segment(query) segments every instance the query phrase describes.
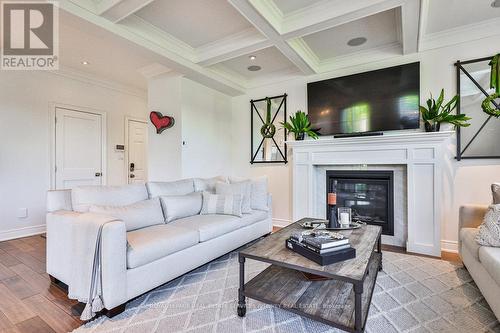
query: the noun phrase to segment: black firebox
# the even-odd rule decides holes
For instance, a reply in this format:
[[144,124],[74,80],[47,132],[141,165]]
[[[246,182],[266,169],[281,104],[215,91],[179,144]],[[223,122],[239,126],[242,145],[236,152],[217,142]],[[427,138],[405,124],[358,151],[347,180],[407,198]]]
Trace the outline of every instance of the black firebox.
[[[352,217],[353,221],[358,221],[381,226],[383,235],[394,236],[394,185],[393,183],[394,175],[393,171],[369,171],[365,170],[347,171],[335,171],[331,170],[326,173],[327,184],[326,185],[327,193],[336,193],[337,197],[337,207],[350,207],[352,210]],[[329,219],[330,211],[326,203],[327,218]]]

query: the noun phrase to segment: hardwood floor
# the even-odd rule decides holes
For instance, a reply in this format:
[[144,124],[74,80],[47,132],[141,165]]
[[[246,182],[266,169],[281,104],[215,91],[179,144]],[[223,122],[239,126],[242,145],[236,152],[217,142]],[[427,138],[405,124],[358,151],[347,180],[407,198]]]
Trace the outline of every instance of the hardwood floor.
[[49,276],[45,273],[46,252],[45,239],[41,236],[34,236],[25,238],[0,242],[0,333],[19,333],[70,332],[82,324],[77,313],[72,307],[78,308],[78,302],[69,300],[64,289],[51,283]]

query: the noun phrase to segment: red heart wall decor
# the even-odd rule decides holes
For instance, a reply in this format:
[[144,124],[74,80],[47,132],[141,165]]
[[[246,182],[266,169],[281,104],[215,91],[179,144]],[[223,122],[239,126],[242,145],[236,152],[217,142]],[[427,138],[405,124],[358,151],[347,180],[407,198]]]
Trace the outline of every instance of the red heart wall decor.
[[170,128],[174,125],[175,121],[173,117],[167,116],[163,116],[162,113],[156,111],[152,111],[150,114],[150,119],[152,123],[155,127],[157,131],[157,134],[161,134],[164,130]]

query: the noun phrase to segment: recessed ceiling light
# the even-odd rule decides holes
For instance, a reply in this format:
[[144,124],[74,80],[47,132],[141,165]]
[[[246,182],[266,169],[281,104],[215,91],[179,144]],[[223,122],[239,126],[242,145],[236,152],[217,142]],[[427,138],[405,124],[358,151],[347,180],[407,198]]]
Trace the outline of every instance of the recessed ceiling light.
[[350,46],[359,46],[367,42],[367,38],[363,37],[359,37],[351,39],[346,43]]
[[491,5],[493,8],[500,8],[500,0],[496,0],[492,2]]
[[82,61],[81,64],[84,65],[89,65],[89,62],[87,61]]
[[251,60],[255,60],[256,58],[256,56],[254,55],[250,55],[249,58]]
[[248,67],[247,66],[248,71],[252,71],[252,72],[261,70],[261,66],[256,65],[252,65]]

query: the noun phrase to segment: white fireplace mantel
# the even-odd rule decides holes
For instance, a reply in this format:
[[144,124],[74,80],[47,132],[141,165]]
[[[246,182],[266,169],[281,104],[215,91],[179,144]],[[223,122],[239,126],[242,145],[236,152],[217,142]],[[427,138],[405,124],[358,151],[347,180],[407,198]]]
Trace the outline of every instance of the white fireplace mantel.
[[295,141],[286,142],[293,150],[293,217],[295,221],[304,217],[312,217],[325,218],[318,215],[318,207],[325,207],[325,202],[316,202],[318,197],[315,192],[318,187],[318,181],[314,175],[315,168],[319,166],[354,165],[405,165],[407,172],[407,196],[408,230],[407,251],[436,256],[441,256],[441,230],[442,212],[440,208],[442,201],[442,169],[444,161],[449,159],[446,148],[455,132],[448,131],[432,133],[417,132],[390,134],[379,136]]

